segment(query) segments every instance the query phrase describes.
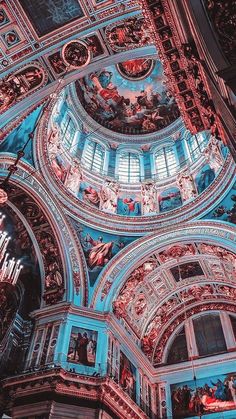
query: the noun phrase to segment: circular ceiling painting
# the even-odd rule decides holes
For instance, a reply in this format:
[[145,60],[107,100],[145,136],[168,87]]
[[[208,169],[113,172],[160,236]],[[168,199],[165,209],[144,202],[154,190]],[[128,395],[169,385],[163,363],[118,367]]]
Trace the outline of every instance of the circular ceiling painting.
[[138,59],[130,60],[117,64],[117,69],[121,75],[129,80],[135,80],[133,81],[141,80],[145,78],[151,73],[153,69],[155,64],[154,60],[145,58],[140,58]]
[[166,88],[166,81],[160,60],[140,59],[135,59],[119,64],[119,71],[117,66],[110,66],[88,75],[76,82],[76,89],[80,101],[90,116],[103,126],[113,131],[128,134],[142,134],[151,133],[162,129],[174,122],[180,115],[176,102]]

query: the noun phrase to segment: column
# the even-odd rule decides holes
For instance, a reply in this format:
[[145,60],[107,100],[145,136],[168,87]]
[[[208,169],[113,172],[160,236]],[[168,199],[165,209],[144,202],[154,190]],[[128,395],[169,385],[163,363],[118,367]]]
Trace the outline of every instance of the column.
[[227,349],[229,351],[235,351],[236,349],[236,342],[232,326],[228,313],[224,312],[220,312],[220,318],[224,335]]
[[196,342],[194,329],[192,320],[190,319],[188,319],[185,324],[185,332],[187,345],[189,357],[190,360],[198,358],[199,354],[198,355],[198,350]]

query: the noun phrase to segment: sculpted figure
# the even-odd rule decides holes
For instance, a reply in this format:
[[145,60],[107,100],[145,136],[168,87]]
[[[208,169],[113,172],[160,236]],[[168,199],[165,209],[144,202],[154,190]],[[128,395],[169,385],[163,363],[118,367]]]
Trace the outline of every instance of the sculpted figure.
[[119,186],[116,182],[107,180],[104,184],[101,189],[100,196],[100,209],[107,212],[116,213],[117,208],[118,190]]
[[155,186],[153,183],[146,183],[141,186],[141,195],[142,209],[142,213],[143,215],[147,215],[154,212],[157,212],[157,196]]
[[100,202],[100,195],[95,189],[90,186],[89,186],[83,190],[83,196],[84,200],[98,207]]
[[79,164],[75,163],[72,167],[71,165],[69,172],[65,181],[65,185],[73,194],[77,195],[77,194],[79,191],[80,185],[82,178],[81,168],[80,168]]
[[50,264],[48,268],[48,274],[46,275],[45,282],[45,288],[48,289],[52,289],[59,288],[62,286],[63,282],[61,274],[59,271],[58,263],[55,261],[51,263]]
[[48,139],[48,151],[50,159],[50,160],[54,160],[58,154],[60,148],[59,137],[59,129],[58,125],[55,125],[55,126],[52,130],[50,135]]
[[183,202],[187,201],[196,197],[197,193],[192,175],[190,173],[189,169],[187,169],[182,172],[178,174],[177,179],[177,184],[180,189]]
[[204,151],[204,153],[206,160],[215,173],[219,170],[220,170],[224,162],[224,159],[221,152],[221,143],[215,136],[211,135],[209,142],[207,146]]

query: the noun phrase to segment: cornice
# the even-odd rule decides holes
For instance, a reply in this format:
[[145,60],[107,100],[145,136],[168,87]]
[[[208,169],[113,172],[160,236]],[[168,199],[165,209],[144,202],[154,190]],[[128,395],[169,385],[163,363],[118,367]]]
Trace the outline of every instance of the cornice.
[[36,134],[36,140],[34,144],[34,160],[39,162],[38,168],[44,179],[50,187],[51,191],[57,196],[66,213],[77,221],[85,225],[104,231],[126,235],[128,233],[135,236],[149,233],[155,230],[185,222],[202,217],[213,209],[223,198],[229,190],[234,181],[236,171],[234,162],[230,155],[228,155],[220,172],[216,178],[206,190],[196,197],[193,201],[189,202],[174,210],[156,215],[146,216],[131,217],[105,213],[97,208],[90,205],[71,194],[57,177],[53,171],[47,149],[48,123],[51,108],[42,120]]
[[28,373],[16,376],[2,381],[2,385],[5,392],[11,392],[13,401],[19,405],[21,399],[37,394],[37,398],[41,397],[45,400],[45,393],[50,394],[51,398],[61,395],[75,398],[75,402],[80,400],[93,401],[97,401],[103,403],[122,419],[129,417],[133,419],[147,419],[147,416],[131,398],[122,390],[120,386],[111,379],[107,377],[98,378],[71,373],[59,367],[48,370],[42,370],[32,373]]

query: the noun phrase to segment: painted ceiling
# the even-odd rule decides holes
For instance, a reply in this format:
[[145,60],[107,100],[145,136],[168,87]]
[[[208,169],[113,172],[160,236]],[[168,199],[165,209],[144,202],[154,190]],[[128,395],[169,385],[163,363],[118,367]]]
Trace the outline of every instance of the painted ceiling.
[[130,60],[114,65],[103,68],[84,77],[76,82],[76,88],[79,99],[90,116],[103,126],[115,132],[135,135],[149,133],[161,130],[176,120],[179,116],[179,111],[176,103],[170,92],[166,89],[166,80],[160,60],[148,58],[140,58]]

